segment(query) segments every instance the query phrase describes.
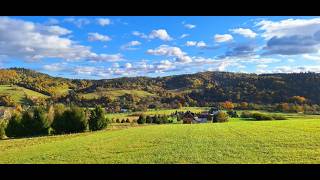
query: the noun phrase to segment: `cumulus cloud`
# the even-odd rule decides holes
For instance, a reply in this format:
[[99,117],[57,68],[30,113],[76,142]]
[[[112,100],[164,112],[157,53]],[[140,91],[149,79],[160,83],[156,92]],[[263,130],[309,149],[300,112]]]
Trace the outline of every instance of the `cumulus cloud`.
[[188,29],[192,29],[196,27],[196,25],[190,24],[185,24],[184,27]]
[[107,18],[98,18],[97,21],[98,24],[102,26],[106,26],[110,24],[111,22],[111,20]]
[[165,29],[159,29],[157,30],[152,30],[152,32],[148,35],[145,34],[137,31],[133,31],[132,34],[141,38],[147,39],[151,40],[149,39],[159,39],[165,41],[170,41],[174,38],[170,37],[170,36]]
[[233,39],[232,35],[228,34],[216,34],[214,37],[215,42],[221,43],[224,42],[232,41]]
[[267,44],[264,50],[266,50],[265,55],[275,54],[286,55],[294,55],[301,54],[316,53],[320,46],[320,18],[314,18],[312,19],[289,19],[278,21],[271,21],[265,20],[259,21],[256,25],[259,29],[259,30],[263,31],[262,36],[267,40]]
[[263,31],[264,31],[261,36],[268,40],[274,37],[276,37],[280,38],[286,36],[309,36],[314,34],[319,31],[320,27],[320,18],[315,18],[313,19],[288,19],[279,21],[275,21],[263,20],[256,23],[256,26],[260,28],[259,29]]
[[[97,54],[91,51],[90,47],[77,44],[77,43],[63,36],[72,32],[68,30],[59,26],[47,26],[30,22],[7,17],[0,17],[0,56],[4,56],[14,58],[22,59],[28,61],[37,61],[46,58],[58,58],[69,61],[78,60],[108,60],[110,56],[106,56],[103,54]],[[111,58],[112,62],[113,61],[118,58]]]
[[121,49],[126,50],[134,50],[137,48],[133,48],[142,44],[140,43],[142,42],[136,41],[133,41],[129,42],[126,44],[122,46],[121,45]]
[[175,57],[176,59],[176,61],[181,62],[188,63],[192,62],[192,60],[188,55],[187,57],[187,53],[183,52],[179,47],[173,47],[166,45],[162,45],[155,49],[151,49],[147,50],[147,52],[148,54],[165,56],[170,57]]
[[172,40],[172,39],[165,29],[157,29],[159,30],[154,30],[150,33],[149,37],[150,39],[154,39],[156,38],[160,39],[164,41],[168,41]]
[[240,28],[236,28],[238,29],[231,29],[230,31],[236,34],[238,34],[243,36],[247,38],[255,38],[257,35],[258,34],[254,32],[250,29]]
[[111,39],[109,36],[100,34],[95,32],[96,33],[88,33],[88,40],[91,41],[104,41],[102,42],[110,41]]

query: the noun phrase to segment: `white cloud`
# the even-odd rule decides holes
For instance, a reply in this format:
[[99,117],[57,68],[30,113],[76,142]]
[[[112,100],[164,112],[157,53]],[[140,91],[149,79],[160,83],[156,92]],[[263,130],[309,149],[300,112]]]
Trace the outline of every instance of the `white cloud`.
[[233,39],[232,35],[228,34],[216,34],[214,37],[215,42],[221,43],[222,42],[226,42],[234,40]]
[[308,60],[319,61],[320,63],[320,58],[319,54],[318,56],[306,54],[302,55],[303,58]]
[[89,19],[85,18],[80,18],[68,17],[70,18],[66,18],[65,17],[64,22],[67,22],[73,24],[79,28],[80,28],[91,23]]
[[182,34],[180,37],[180,39],[182,39],[191,35],[187,34]]
[[154,30],[148,35],[145,34],[137,31],[133,31],[132,34],[141,38],[147,39],[151,40],[149,39],[159,39],[165,41],[169,41],[173,39],[171,36],[170,38],[170,36],[165,29],[157,29],[159,30]]
[[98,61],[113,62],[120,61],[124,60],[124,59],[123,55],[119,53],[117,54],[101,54],[91,53],[90,58],[93,61]]
[[160,39],[164,41],[168,41],[172,40],[172,39],[165,29],[157,29],[159,30],[154,30],[150,33],[149,37],[150,39],[154,39],[156,38]]
[[56,26],[47,26],[17,19],[5,17],[0,17],[0,56],[12,58],[20,59],[31,62],[37,61],[41,60],[45,58],[55,58],[62,59],[68,61],[82,60],[97,61],[118,61],[123,59],[122,54],[115,54],[111,55],[105,54],[97,54],[91,51],[90,47],[81,45],[67,38],[62,36],[72,32],[62,27]]
[[61,27],[59,26],[47,26],[49,27],[44,26],[44,30],[45,29],[51,34],[59,35],[63,35],[70,34],[72,31],[69,30]]
[[132,41],[130,42],[129,42],[126,44],[122,46],[121,45],[121,49],[126,50],[134,50],[137,49],[133,47],[141,45],[141,42],[137,41]]
[[207,47],[206,43],[203,41],[195,42],[197,41],[187,41],[185,45],[189,47],[191,46],[195,46],[201,48]]
[[110,24],[111,23],[110,19],[106,18],[98,18],[97,21],[98,24],[102,26],[106,26]]
[[173,47],[166,45],[162,45],[155,49],[151,49],[147,50],[147,54],[158,55],[170,57],[176,57],[176,61],[179,62],[189,63],[193,61],[192,60],[189,56],[178,47]]
[[128,69],[132,68],[132,64],[130,63],[126,63],[125,66],[126,69]]
[[196,25],[190,24],[185,24],[184,27],[188,29],[192,29],[196,27]]
[[196,46],[197,42],[195,41],[187,41],[185,45],[189,47],[190,46]]
[[88,33],[88,40],[91,41],[104,41],[102,42],[110,41],[111,39],[109,36],[100,34],[98,33]]
[[276,37],[280,38],[286,36],[294,36],[298,35],[301,36],[312,35],[319,31],[320,29],[320,18],[315,18],[311,19],[288,19],[279,21],[275,21],[263,20],[256,23],[256,26],[258,26],[260,30],[263,30],[262,36],[266,39],[271,39],[272,37]]
[[64,71],[68,69],[67,64],[65,63],[54,63],[52,64],[48,64],[43,66],[42,68],[47,71],[57,72],[58,71]]
[[231,29],[230,31],[236,34],[239,34],[245,37],[250,38],[255,38],[257,35],[258,34],[254,32],[250,29],[239,28],[235,29]]
[[143,33],[142,33],[138,31],[134,31],[131,33],[135,36],[137,36],[141,38],[147,39],[149,37]]
[[79,45],[67,38],[61,36],[72,32],[62,27],[56,26],[47,26],[26,21],[5,17],[0,17],[0,55],[5,55],[11,57],[23,59],[29,61],[34,61],[39,60],[45,58],[60,58],[68,60],[76,60],[85,58],[91,53],[90,48],[85,46]]

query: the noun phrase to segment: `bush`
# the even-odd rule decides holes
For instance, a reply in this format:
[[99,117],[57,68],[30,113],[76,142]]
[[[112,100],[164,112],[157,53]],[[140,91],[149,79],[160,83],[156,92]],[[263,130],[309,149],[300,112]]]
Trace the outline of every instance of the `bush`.
[[233,111],[231,110],[227,112],[228,115],[233,118],[238,118],[239,117],[236,111]]
[[157,124],[161,124],[161,121],[160,116],[154,115],[152,119],[152,122]]
[[146,123],[146,118],[144,117],[146,116],[140,115],[138,120],[137,121],[138,124],[142,124]]
[[213,122],[228,122],[228,114],[227,114],[223,112],[219,112],[213,116]]
[[7,124],[5,120],[4,119],[0,119],[0,139],[4,139],[6,136],[5,130],[6,128],[6,124]]
[[118,119],[116,119],[116,123],[120,123],[120,120]]
[[153,123],[153,118],[151,116],[147,116],[146,119],[146,123],[150,123],[149,124]]
[[5,130],[6,135],[9,137],[20,137],[24,135],[24,129],[21,122],[22,117],[20,113],[14,113],[10,119],[9,120],[7,126]]
[[243,118],[253,118],[253,114],[251,112],[245,111],[241,113],[240,117]]
[[122,118],[121,123],[125,123],[125,119],[123,119]]
[[272,118],[276,120],[286,120],[287,118],[285,116],[281,115],[272,115]]
[[39,107],[35,107],[33,111],[34,112],[26,111],[23,113],[21,122],[24,130],[24,135],[26,136],[43,135],[47,135],[51,124],[50,123],[48,119],[47,113],[46,113],[45,109]]
[[260,113],[253,113],[252,115],[255,120],[273,120],[273,117],[269,115]]
[[126,123],[130,123],[130,121],[128,117],[126,120]]
[[89,121],[88,120],[89,125],[89,129],[92,131],[102,130],[103,129],[107,127],[107,121],[105,117],[105,113],[104,109],[99,106],[96,106],[95,109],[94,109],[91,111]]
[[82,132],[86,131],[88,127],[88,122],[84,110],[78,107],[72,107],[72,108],[65,111],[63,113],[61,117],[55,117],[52,127],[57,134],[71,133]]

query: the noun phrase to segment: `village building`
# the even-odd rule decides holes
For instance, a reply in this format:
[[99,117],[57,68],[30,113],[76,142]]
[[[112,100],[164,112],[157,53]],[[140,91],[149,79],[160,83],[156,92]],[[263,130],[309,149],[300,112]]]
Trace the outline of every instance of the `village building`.
[[184,113],[182,118],[183,124],[191,124],[202,123],[206,123],[209,121],[207,120],[212,121],[212,117],[219,112],[220,112],[220,109],[215,107],[213,107],[209,110],[210,111],[206,113],[202,113],[198,115],[196,115],[196,114],[189,111],[188,111],[185,113]]

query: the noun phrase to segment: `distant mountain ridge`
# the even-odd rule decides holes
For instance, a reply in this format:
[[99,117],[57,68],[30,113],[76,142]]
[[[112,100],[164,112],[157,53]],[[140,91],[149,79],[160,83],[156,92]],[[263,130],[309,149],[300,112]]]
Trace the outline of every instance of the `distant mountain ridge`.
[[71,90],[75,93],[84,93],[100,92],[115,89],[138,90],[144,91],[158,95],[161,99],[174,96],[180,96],[186,99],[190,98],[196,101],[199,106],[211,102],[219,102],[227,100],[235,102],[272,103],[277,103],[282,102],[290,97],[298,95],[306,97],[310,102],[320,104],[320,96],[317,95],[320,91],[320,73],[296,73],[284,74],[280,73],[274,74],[253,74],[226,72],[201,72],[193,74],[187,74],[153,78],[151,77],[125,77],[112,79],[90,80],[70,79],[58,77],[53,77],[46,74],[31,70],[22,68],[0,69],[0,84],[14,84],[51,96],[62,96]]

